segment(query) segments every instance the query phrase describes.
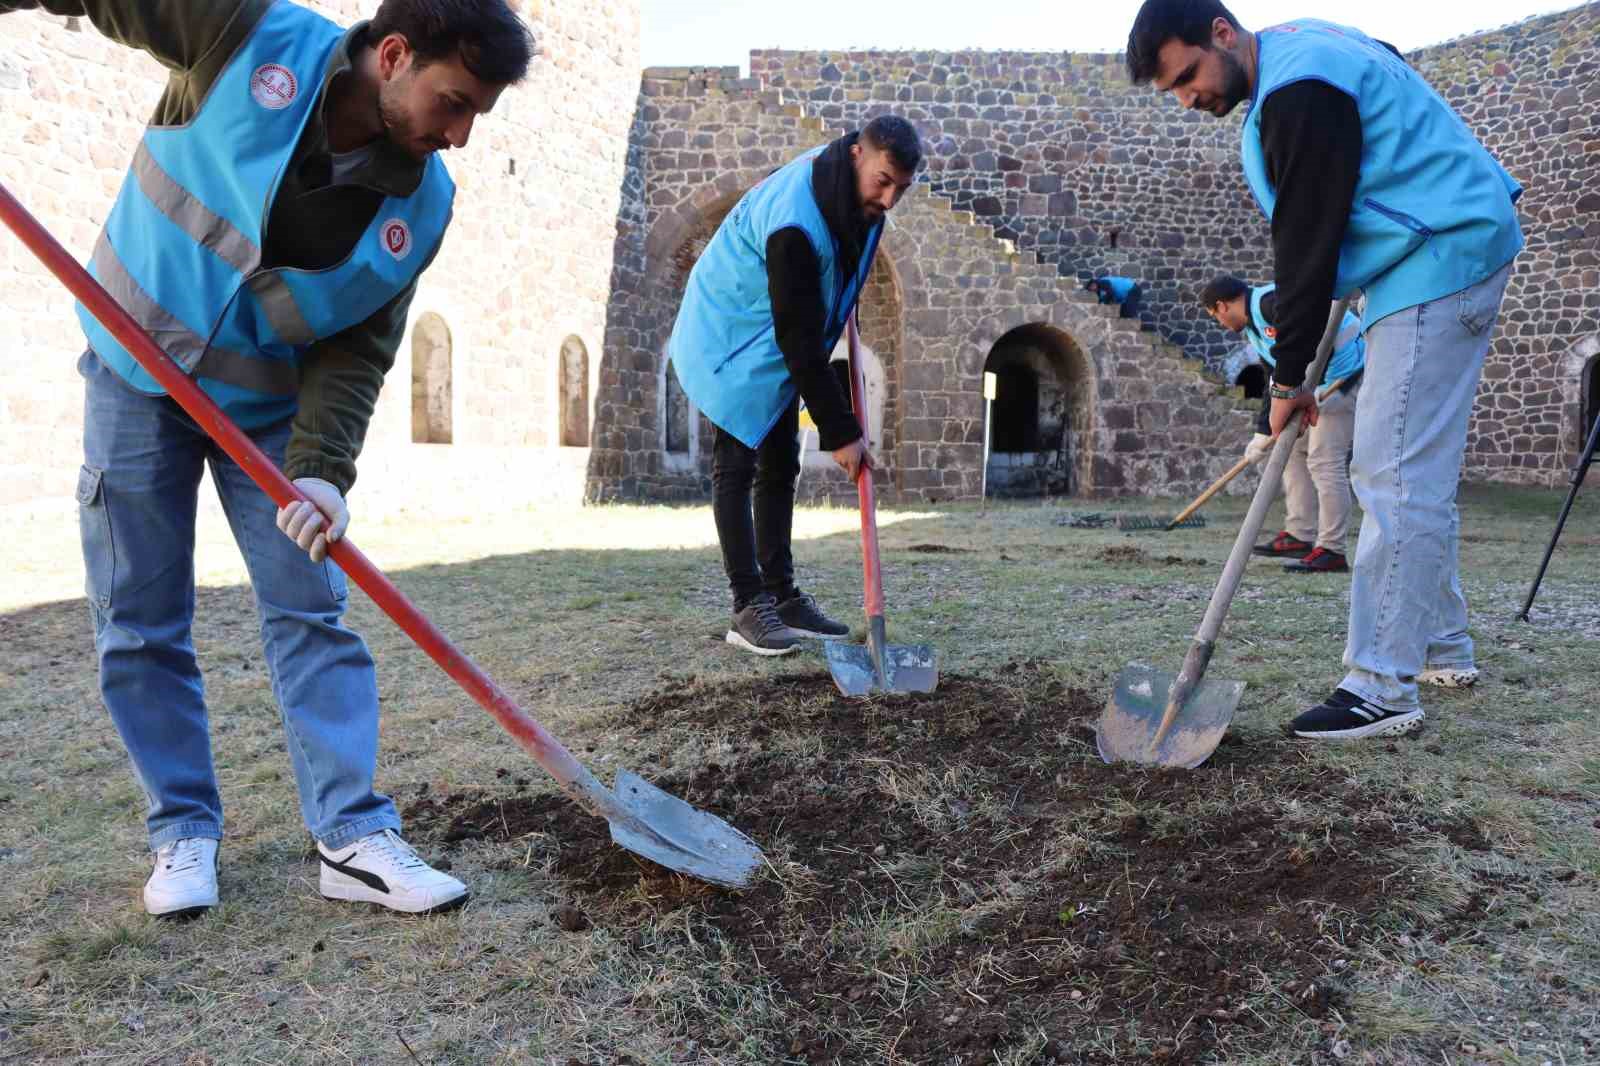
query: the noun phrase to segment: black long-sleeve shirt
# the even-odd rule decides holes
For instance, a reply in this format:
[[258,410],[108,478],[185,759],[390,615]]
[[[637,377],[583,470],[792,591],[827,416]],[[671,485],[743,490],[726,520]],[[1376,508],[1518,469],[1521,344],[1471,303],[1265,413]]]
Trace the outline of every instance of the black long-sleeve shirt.
[[[847,390],[841,389],[830,366],[832,353],[826,345],[827,305],[821,290],[821,262],[806,233],[796,226],[777,230],[768,239],[766,264],[776,339],[786,366],[818,430],[819,448],[830,452],[863,437],[863,430],[852,410]],[[859,136],[853,132],[831,143],[813,163],[812,191],[834,241],[835,271],[842,285],[856,274],[872,230],[860,214],[856,177],[849,150]]]
[[1274,381],[1284,386],[1302,385],[1326,325],[1341,250],[1360,173],[1363,138],[1357,103],[1351,96],[1323,82],[1309,80],[1291,84],[1270,94],[1262,104],[1261,137],[1268,177],[1278,194],[1271,221],[1277,305]]
[[831,352],[825,350],[825,306],[821,286],[821,264],[806,234],[800,228],[791,227],[777,230],[767,242],[767,270],[777,343],[790,373],[818,430],[819,448],[830,452],[863,436],[861,428],[844,393],[830,367]]

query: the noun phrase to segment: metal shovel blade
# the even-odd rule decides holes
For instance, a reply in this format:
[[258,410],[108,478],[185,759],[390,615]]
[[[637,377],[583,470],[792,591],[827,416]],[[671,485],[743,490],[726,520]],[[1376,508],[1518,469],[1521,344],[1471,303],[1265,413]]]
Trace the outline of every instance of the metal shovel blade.
[[827,641],[824,647],[826,660],[836,685],[845,696],[858,697],[876,693],[925,693],[935,691],[938,676],[935,653],[931,645],[882,645],[882,672],[870,645],[858,645],[837,641]]
[[1154,744],[1176,676],[1140,663],[1131,663],[1119,674],[1113,696],[1104,709],[1096,731],[1097,749],[1105,763],[1124,762],[1192,769],[1204,763],[1217,748],[1240,701],[1245,685],[1241,681],[1202,680],[1183,706],[1170,729],[1159,744]]
[[626,816],[609,820],[613,842],[662,866],[706,881],[731,887],[746,887],[763,860],[761,849],[750,838],[721,819],[667,793],[631,771],[621,770],[617,775],[614,794]]

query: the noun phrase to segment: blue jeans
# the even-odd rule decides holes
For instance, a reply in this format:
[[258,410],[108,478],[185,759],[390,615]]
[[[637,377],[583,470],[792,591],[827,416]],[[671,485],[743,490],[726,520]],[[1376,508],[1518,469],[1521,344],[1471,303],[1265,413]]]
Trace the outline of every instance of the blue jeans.
[[1425,667],[1473,665],[1474,652],[1458,570],[1459,518],[1456,499],[1470,412],[1511,268],[1509,264],[1493,276],[1462,291],[1389,316],[1368,330],[1366,370],[1358,400],[1351,481],[1365,514],[1354,561],[1344,689],[1391,710],[1409,710],[1419,705],[1416,675]]
[[[90,351],[78,363],[86,384],[83,466],[77,496],[102,695],[148,801],[147,825],[152,849],[184,837],[222,838],[222,811],[212,758],[203,686],[190,633],[195,601],[193,559],[199,482],[206,462],[250,575],[259,613],[265,654],[307,829],[331,849],[400,822],[391,800],[373,791],[378,735],[378,704],[373,661],[362,638],[341,623],[349,595],[345,576],[331,561],[317,564],[275,527],[276,506],[168,396],[145,396],[126,385]],[[281,465],[290,430],[288,419],[249,434],[270,459]]]

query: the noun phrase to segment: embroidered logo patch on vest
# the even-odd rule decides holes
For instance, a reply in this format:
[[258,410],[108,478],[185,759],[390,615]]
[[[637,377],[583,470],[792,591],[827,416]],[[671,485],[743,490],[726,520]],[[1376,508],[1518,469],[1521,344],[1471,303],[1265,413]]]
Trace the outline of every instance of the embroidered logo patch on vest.
[[394,218],[383,223],[380,230],[381,238],[385,249],[395,260],[403,260],[412,249],[412,234],[405,220]]
[[292,72],[279,64],[269,63],[256,68],[250,80],[250,91],[253,98],[260,105],[271,110],[280,110],[292,103],[298,92],[297,80]]

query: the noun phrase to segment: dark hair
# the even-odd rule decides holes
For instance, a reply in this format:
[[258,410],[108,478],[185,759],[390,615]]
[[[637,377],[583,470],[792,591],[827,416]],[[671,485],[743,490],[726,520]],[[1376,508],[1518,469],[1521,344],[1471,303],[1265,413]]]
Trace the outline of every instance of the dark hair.
[[466,69],[483,82],[493,85],[509,85],[521,81],[537,48],[532,32],[503,0],[383,0],[368,28],[368,40],[374,44],[393,33],[405,37],[421,66],[457,55]]
[[914,174],[923,160],[921,139],[914,126],[906,119],[893,115],[880,115],[869,122],[861,132],[860,138],[877,150],[887,152],[897,167]]
[[1209,310],[1219,303],[1225,303],[1248,294],[1251,287],[1244,281],[1231,275],[1220,275],[1207,284],[1200,293],[1200,301],[1203,307]]
[[1159,51],[1166,42],[1175,38],[1193,46],[1210,47],[1212,39],[1212,25],[1217,18],[1224,18],[1237,29],[1242,29],[1240,23],[1219,0],[1146,0],[1136,18],[1128,39],[1125,60],[1128,73],[1133,84],[1140,85],[1151,81],[1157,74]]

